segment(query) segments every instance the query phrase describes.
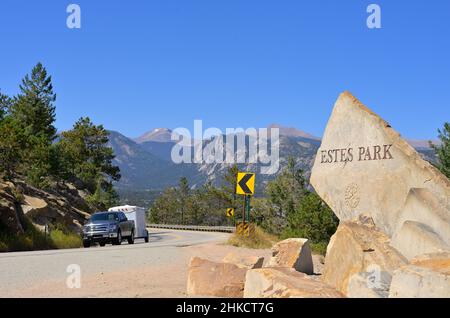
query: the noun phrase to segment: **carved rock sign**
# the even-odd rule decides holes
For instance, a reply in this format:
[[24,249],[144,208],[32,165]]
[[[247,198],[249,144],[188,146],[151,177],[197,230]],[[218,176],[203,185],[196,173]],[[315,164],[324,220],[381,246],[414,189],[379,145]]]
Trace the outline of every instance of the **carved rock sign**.
[[[386,122],[366,107],[349,93],[341,94],[335,105],[325,131],[321,147],[318,151],[312,171],[311,183],[317,192],[328,204],[340,220],[351,220],[362,214],[371,216],[378,228],[391,237],[400,230],[406,221],[413,221],[423,224],[425,229],[437,234],[444,245],[449,245],[450,235],[450,210],[449,206],[450,190],[450,181],[429,163],[423,160],[419,154]],[[422,188],[428,191],[439,208],[428,209],[426,204],[416,209],[404,209],[407,197],[411,196],[410,191],[414,192],[416,188]]]

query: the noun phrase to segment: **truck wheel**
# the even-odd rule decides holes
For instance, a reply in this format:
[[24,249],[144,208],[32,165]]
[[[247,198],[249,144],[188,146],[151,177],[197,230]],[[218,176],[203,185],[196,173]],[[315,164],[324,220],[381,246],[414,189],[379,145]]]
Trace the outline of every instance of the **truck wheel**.
[[83,247],[85,248],[89,248],[91,244],[90,243],[89,241],[83,241]]
[[134,231],[132,231],[130,236],[127,238],[128,242],[128,244],[134,244]]
[[122,237],[120,229],[117,234],[117,238],[113,241],[113,245],[121,245],[122,241]]
[[103,247],[107,244],[105,242],[101,242],[98,244],[102,247]]
[[145,243],[148,243],[149,241],[149,235],[147,231],[147,234],[145,238]]

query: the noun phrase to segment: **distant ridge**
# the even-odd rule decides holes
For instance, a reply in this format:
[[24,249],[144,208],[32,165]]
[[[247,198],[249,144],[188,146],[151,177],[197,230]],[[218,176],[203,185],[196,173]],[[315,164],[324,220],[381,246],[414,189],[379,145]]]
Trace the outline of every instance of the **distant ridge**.
[[[151,130],[136,138],[132,138],[132,140],[139,144],[150,142],[163,143],[170,143],[174,142],[171,140],[172,130],[168,128],[156,128]],[[269,132],[270,137],[270,128],[278,128],[281,136],[294,137],[300,137],[320,141],[322,137],[318,137],[293,127],[286,127],[275,123],[268,126]],[[430,149],[429,140],[411,139],[406,139],[406,141],[412,146],[417,149]],[[430,141],[434,144],[440,145],[440,140],[435,139]]]
[[321,138],[315,136],[303,131],[296,128],[290,127],[284,127],[278,124],[272,124],[268,126],[268,129],[274,128],[278,128],[279,130],[280,135],[286,136],[289,137],[299,137],[316,140],[320,140]]
[[[410,139],[406,139],[407,142],[413,147],[417,149],[429,149],[431,148],[429,142],[431,141],[429,140],[422,140]],[[431,140],[432,143],[436,145],[440,145],[441,144],[440,140]]]

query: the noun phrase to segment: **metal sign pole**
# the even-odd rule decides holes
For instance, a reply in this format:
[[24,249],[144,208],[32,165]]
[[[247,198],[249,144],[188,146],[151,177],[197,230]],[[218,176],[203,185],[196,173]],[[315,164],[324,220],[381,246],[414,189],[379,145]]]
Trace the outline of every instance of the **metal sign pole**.
[[247,218],[249,224],[250,222],[250,206],[251,196],[247,195],[249,196],[246,196],[246,206]]
[[243,224],[245,227],[246,215],[245,217],[246,212],[245,214],[246,208],[246,196],[243,204]]

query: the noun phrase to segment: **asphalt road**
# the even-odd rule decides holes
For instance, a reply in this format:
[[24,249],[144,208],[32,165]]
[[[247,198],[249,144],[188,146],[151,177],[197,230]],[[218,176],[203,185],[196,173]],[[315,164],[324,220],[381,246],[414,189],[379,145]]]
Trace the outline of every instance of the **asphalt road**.
[[150,229],[150,242],[146,243],[141,239],[137,239],[134,245],[129,245],[125,242],[118,246],[108,245],[104,247],[97,247],[74,249],[24,252],[6,253],[0,253],[0,297],[21,295],[19,291],[32,289],[38,286],[44,286],[48,282],[55,282],[64,286],[70,273],[66,272],[70,264],[78,264],[83,276],[87,277],[105,273],[124,272],[131,269],[140,268],[163,268],[179,262],[185,262],[182,253],[183,247],[212,242],[225,241],[230,234],[157,229]]

